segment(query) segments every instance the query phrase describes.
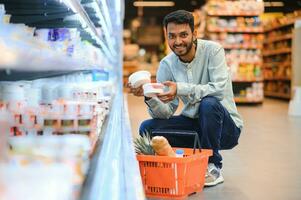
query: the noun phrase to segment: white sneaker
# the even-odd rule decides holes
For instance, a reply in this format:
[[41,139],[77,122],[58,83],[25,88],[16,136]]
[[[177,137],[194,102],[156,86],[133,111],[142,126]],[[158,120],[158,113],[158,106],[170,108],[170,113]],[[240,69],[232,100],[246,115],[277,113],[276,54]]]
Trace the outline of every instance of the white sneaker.
[[217,167],[212,163],[208,163],[208,166],[207,171],[205,177],[205,183],[204,185],[208,187],[210,186],[214,186],[216,185],[224,182],[224,179],[221,172],[221,169]]

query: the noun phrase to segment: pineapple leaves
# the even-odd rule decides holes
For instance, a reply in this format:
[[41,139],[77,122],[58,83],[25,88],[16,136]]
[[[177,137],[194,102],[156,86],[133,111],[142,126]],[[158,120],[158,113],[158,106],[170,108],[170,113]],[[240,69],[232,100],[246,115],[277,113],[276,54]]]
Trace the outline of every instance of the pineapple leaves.
[[135,152],[138,154],[149,155],[155,155],[155,153],[151,145],[151,138],[149,133],[148,132],[144,132],[143,134],[142,132],[142,137],[140,134],[134,141]]

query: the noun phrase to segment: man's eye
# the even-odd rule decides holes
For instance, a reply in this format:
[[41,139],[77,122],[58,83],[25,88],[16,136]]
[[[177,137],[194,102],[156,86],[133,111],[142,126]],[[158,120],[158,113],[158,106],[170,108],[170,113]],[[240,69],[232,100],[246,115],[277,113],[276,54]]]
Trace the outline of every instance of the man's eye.
[[181,37],[187,37],[189,35],[187,33],[183,33],[182,32]]
[[173,35],[169,35],[169,39],[174,39],[176,37]]

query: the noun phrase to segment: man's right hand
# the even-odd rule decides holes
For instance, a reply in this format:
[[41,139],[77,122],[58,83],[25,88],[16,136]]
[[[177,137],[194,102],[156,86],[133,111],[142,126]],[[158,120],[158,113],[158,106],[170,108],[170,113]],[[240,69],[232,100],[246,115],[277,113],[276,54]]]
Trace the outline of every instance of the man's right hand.
[[127,82],[126,87],[130,89],[130,91],[128,91],[136,96],[141,97],[139,96],[144,96],[144,94],[142,86],[141,86],[137,88],[132,87],[130,83],[128,83]]

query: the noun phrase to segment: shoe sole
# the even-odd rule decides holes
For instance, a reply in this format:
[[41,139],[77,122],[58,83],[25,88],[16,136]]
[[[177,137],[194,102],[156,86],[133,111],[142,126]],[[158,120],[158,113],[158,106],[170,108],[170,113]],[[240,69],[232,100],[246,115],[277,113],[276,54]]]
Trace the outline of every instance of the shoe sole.
[[214,182],[206,183],[203,185],[206,187],[210,187],[215,186],[224,182],[224,180],[222,176],[218,177]]

